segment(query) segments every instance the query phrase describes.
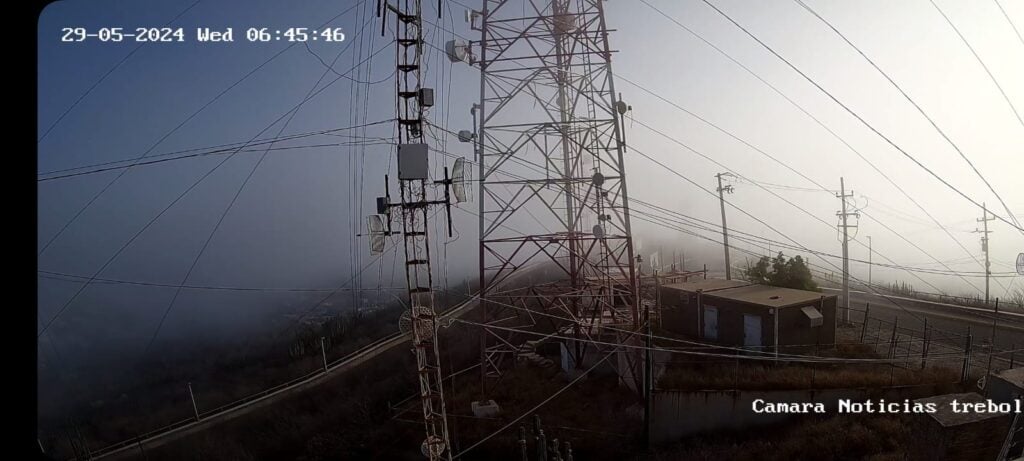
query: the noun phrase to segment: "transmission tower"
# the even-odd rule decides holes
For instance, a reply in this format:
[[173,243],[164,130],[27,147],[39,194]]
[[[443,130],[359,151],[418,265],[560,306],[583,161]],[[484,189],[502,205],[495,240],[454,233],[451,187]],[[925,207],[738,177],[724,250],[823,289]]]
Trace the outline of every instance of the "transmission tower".
[[[393,15],[396,49],[396,104],[398,141],[397,156],[400,202],[391,204],[389,193],[378,199],[377,215],[369,216],[368,223],[372,252],[379,253],[384,249],[384,237],[401,233],[404,246],[409,311],[403,316],[411,325],[426,437],[421,447],[422,452],[432,461],[444,458],[451,459],[437,341],[438,319],[434,304],[429,237],[428,209],[434,205],[450,206],[448,189],[452,183],[445,168],[445,180],[431,182],[429,176],[429,148],[424,139],[425,110],[433,105],[433,90],[422,85],[423,24],[420,0],[396,0],[378,4],[378,16],[382,16],[382,33],[389,14]],[[445,186],[444,200],[429,200],[428,191],[435,183]],[[401,217],[401,231],[391,231],[391,214],[396,209]],[[387,226],[383,222],[382,215],[387,217]],[[450,233],[452,219],[448,216]]]
[[[471,43],[472,61],[481,71],[476,147],[479,160],[479,236],[481,323],[488,325],[537,325],[530,311],[554,311],[573,322],[549,325],[550,329],[576,339],[564,344],[574,368],[583,368],[587,355],[600,351],[583,340],[610,334],[604,325],[633,330],[639,328],[639,302],[623,160],[622,118],[629,107],[617,99],[613,83],[607,27],[601,0],[484,0],[482,10],[470,12],[471,28],[480,32],[480,39]],[[489,383],[501,376],[502,364],[517,352],[517,339],[485,326],[480,336],[481,390],[485,397]],[[526,287],[516,287],[513,276],[527,268],[541,275]],[[510,230],[509,223],[530,228]]]

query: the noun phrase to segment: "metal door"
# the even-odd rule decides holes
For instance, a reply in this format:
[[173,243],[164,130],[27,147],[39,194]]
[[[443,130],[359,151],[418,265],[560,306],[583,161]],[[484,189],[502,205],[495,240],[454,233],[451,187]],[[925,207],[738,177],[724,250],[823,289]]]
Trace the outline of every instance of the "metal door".
[[761,317],[757,315],[744,314],[744,342],[744,346],[761,346],[761,334],[762,324]]
[[717,339],[718,335],[718,308],[711,306],[705,306],[703,309],[704,329],[704,338],[711,339]]

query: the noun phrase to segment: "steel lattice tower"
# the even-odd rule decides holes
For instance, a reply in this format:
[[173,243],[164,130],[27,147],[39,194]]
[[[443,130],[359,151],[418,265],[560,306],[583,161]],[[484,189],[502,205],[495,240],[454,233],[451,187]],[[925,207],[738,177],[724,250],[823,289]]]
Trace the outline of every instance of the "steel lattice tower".
[[417,372],[426,436],[422,449],[431,461],[443,458],[451,459],[437,341],[438,325],[434,302],[428,229],[428,208],[442,202],[428,200],[428,149],[424,140],[425,106],[432,104],[433,91],[422,86],[423,23],[420,0],[398,0],[385,4],[385,13],[393,13],[396,39],[396,102],[398,141],[398,164],[401,199],[399,204],[385,204],[385,209],[399,208],[401,213],[401,232],[404,243],[405,265],[413,338],[413,349],[417,363]]
[[[613,325],[633,331],[640,326],[639,303],[623,158],[622,115],[627,107],[615,98],[607,27],[601,0],[520,0],[484,0],[482,11],[473,13],[473,28],[480,31],[480,39],[472,44],[481,73],[476,146],[479,163],[479,236],[481,323],[488,325],[524,325],[540,319],[528,312],[545,311],[574,320],[570,323],[550,327],[580,340],[608,334],[601,326]],[[499,378],[502,362],[515,353],[518,346],[512,337],[485,327],[480,337],[481,385],[485,394],[489,378]],[[521,289],[502,285],[523,268],[539,266],[547,272],[546,280]],[[572,362],[580,369],[591,347],[578,340],[566,344]],[[514,226],[538,224],[523,235],[508,228]]]

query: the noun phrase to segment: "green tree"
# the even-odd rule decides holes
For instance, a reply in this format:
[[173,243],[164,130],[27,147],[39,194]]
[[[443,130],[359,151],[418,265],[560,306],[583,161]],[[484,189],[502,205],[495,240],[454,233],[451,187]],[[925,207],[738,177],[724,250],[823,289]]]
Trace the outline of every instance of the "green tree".
[[813,291],[821,291],[813,279],[809,269],[802,257],[798,255],[792,258],[787,258],[780,252],[773,258],[763,257],[753,266],[746,270],[746,275],[748,279],[754,282],[767,285]]

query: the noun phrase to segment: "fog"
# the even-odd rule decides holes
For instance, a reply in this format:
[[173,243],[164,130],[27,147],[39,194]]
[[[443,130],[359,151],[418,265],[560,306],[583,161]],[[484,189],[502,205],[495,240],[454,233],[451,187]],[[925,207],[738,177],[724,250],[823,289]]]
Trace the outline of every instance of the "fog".
[[[261,162],[264,145],[231,156],[215,155],[151,164],[124,169],[39,182],[38,195],[38,331],[56,318],[39,340],[41,358],[55,348],[65,360],[87,367],[92,361],[136,358],[152,339],[160,354],[188,345],[286,328],[286,314],[307,311],[323,299],[324,293],[183,288],[169,310],[177,286],[292,289],[381,288],[404,287],[399,238],[379,258],[369,252],[364,223],[390,172],[392,196],[397,196],[393,145],[376,141],[366,146],[337,145],[271,150]],[[981,247],[975,229],[981,211],[911,161],[702,2],[650,1],[786,94],[886,174],[952,234],[952,238],[853,151],[757,78],[655,11],[634,1],[606,1],[618,93],[633,107],[626,125],[626,175],[635,218],[632,223],[638,254],[671,263],[673,251],[685,252],[688,270],[706,266],[716,275],[724,269],[719,232],[683,227],[710,240],[642,220],[648,203],[719,225],[719,200],[678,176],[684,176],[713,192],[716,173],[727,171],[686,146],[763,185],[733,179],[727,212],[730,230],[834,255],[842,253],[835,226],[841,201],[788,168],[836,191],[843,179],[861,213],[850,258],[868,260],[867,236],[872,236],[873,262],[932,269],[974,272],[963,278],[874,267],[875,283],[903,281],[925,290],[977,295],[984,286]],[[394,117],[393,50],[370,12],[358,17],[353,10],[330,23],[346,31],[345,43],[250,43],[242,39],[248,27],[316,27],[355,3],[315,0],[295,5],[266,0],[201,2],[176,21],[191,35],[196,27],[235,28],[236,43],[146,44],[133,53],[136,43],[60,43],[60,28],[163,25],[193,2],[60,1],[47,7],[39,21],[38,173],[224,144],[385,121]],[[1018,217],[1024,217],[1024,127],[964,43],[927,1],[815,2],[809,3],[888,73],[954,141]],[[854,50],[794,2],[714,2],[933,172],[998,215],[1008,217],[997,198],[927,120]],[[1024,45],[992,2],[940,1],[940,5],[960,29],[1018,110],[1024,111]],[[436,286],[457,286],[477,276],[477,202],[460,204],[451,212],[456,234],[448,239],[442,211],[431,225]],[[452,132],[471,128],[470,108],[479,96],[479,72],[428,48],[426,81],[438,91],[429,119]],[[1008,274],[1024,244],[1024,233],[998,220],[991,221],[992,297],[1006,296],[1024,282]],[[343,289],[319,309],[370,308],[377,295],[357,296]],[[438,130],[432,148],[472,159],[472,146]],[[392,138],[392,121],[334,134]],[[352,137],[320,136],[280,143],[274,147],[348,143]],[[462,8],[454,4],[445,26],[466,37],[477,37],[462,20]],[[348,76],[372,84],[358,85],[325,70],[320,58],[343,74],[378,49],[384,50]],[[1024,3],[1002,2],[1014,24],[1024,25]],[[839,259],[810,257],[813,268],[838,271]],[[430,160],[434,177],[454,159],[436,152]],[[732,243],[760,255],[779,252],[735,238]],[[290,118],[279,119],[309,94],[324,87]],[[434,30],[427,40],[441,47],[451,34]],[[851,275],[867,280],[867,265],[854,262]],[[742,266],[751,255],[733,249],[733,263]],[[529,233],[537,226],[526,220],[511,224]],[[670,104],[666,100],[718,125],[719,130]],[[236,85],[246,74],[283,49],[281,54]],[[76,295],[85,280],[105,266],[94,282]],[[675,173],[650,162],[640,152],[659,160]],[[787,256],[809,252],[780,248]]]

